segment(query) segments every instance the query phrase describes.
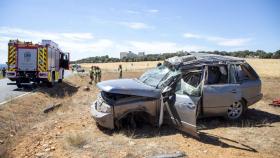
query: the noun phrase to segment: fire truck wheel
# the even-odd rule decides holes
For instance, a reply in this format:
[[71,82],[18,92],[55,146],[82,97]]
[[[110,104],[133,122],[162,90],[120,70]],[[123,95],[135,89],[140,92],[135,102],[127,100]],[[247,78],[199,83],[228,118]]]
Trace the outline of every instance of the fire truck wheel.
[[18,88],[23,88],[23,87],[20,82],[16,81],[16,84]]
[[55,72],[52,72],[52,78],[51,83],[53,87],[55,84]]

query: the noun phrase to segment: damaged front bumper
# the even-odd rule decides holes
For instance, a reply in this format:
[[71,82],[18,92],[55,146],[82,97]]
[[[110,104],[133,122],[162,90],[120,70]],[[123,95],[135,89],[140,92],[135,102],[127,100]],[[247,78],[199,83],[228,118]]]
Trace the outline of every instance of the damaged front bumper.
[[[111,112],[103,112],[97,111],[97,106],[102,106],[97,104],[107,104],[103,102],[99,103],[97,99],[96,102],[95,100],[91,106],[91,114],[92,116],[99,125],[106,128],[110,129],[114,129],[114,124],[113,113]],[[108,104],[107,106],[109,106]]]

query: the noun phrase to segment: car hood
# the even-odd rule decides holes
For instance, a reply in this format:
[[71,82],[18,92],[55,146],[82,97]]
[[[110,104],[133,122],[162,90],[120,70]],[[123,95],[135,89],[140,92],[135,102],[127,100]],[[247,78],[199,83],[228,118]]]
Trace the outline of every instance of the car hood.
[[142,96],[147,97],[156,98],[160,98],[161,94],[161,90],[151,86],[147,85],[143,83],[137,79],[117,79],[115,80],[109,80],[101,82],[97,84],[97,87],[103,91],[111,93],[123,94],[130,95]]

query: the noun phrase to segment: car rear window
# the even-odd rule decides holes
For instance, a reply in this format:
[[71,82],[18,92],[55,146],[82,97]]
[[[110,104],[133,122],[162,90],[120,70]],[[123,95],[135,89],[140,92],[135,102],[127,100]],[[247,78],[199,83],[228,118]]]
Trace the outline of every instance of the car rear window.
[[259,77],[252,67],[247,63],[242,64],[238,65],[237,66],[236,68],[237,72],[237,81],[241,82],[239,81],[250,80],[254,80],[259,79]]

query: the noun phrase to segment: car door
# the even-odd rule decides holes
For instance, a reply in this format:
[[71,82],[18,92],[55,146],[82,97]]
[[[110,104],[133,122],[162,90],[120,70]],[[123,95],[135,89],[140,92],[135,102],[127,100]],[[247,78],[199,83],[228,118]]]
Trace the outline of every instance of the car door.
[[[196,137],[198,136],[197,131],[196,125],[197,113],[198,105],[200,104],[201,94],[201,89],[202,85],[203,75],[204,74],[202,70],[196,70],[194,71],[188,71],[189,76],[188,81],[184,81],[184,74],[183,72],[181,78],[177,83],[175,93],[173,93],[173,94],[167,102],[167,110],[169,114],[174,125],[180,130],[189,134]],[[190,82],[192,76],[196,76],[194,80],[197,80],[195,84]],[[183,89],[187,87],[186,91]],[[188,94],[188,93],[192,93],[193,94]]]
[[[227,74],[224,76],[228,77],[226,78],[222,81],[217,80],[210,77],[212,69],[211,71],[210,65],[206,67],[205,83],[203,87],[203,111],[204,115],[209,116],[215,116],[222,115],[226,114],[228,107],[234,103],[235,102],[241,100],[241,96],[240,85],[231,80],[232,71],[232,67],[229,65],[219,65],[217,69],[219,71],[220,67],[224,67],[224,69],[226,69]],[[214,73],[215,75],[218,73]],[[222,77],[218,77],[216,78],[220,78]],[[211,66],[214,67],[216,66]]]

